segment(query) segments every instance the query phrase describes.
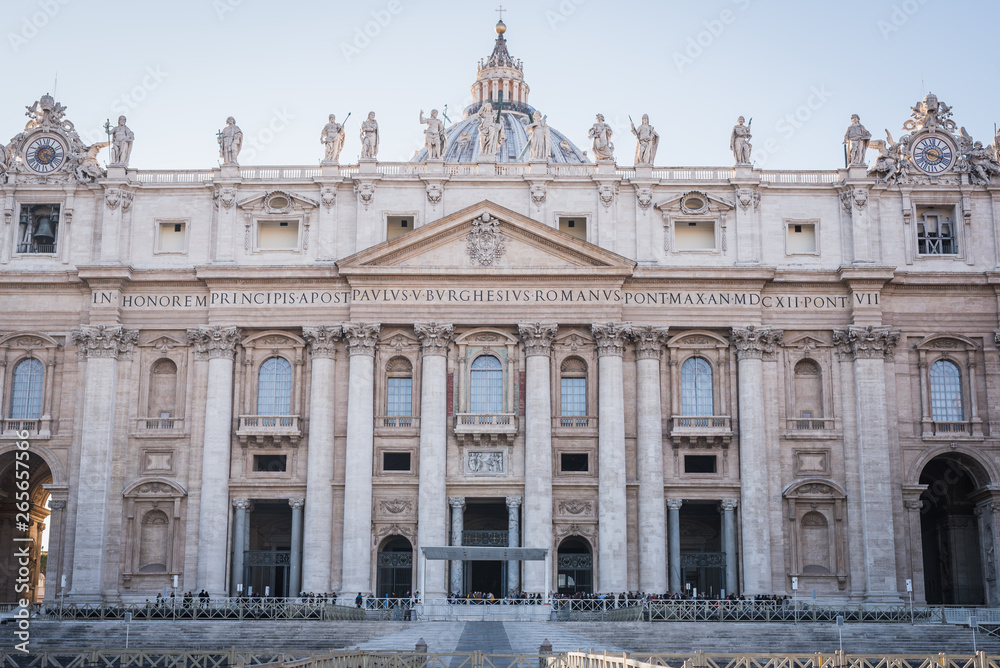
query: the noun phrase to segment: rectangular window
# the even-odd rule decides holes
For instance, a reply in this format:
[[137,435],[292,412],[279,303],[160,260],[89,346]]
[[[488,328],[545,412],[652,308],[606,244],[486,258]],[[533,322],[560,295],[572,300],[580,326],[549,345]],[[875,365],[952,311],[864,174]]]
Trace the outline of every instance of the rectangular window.
[[56,254],[59,232],[60,208],[59,204],[40,204],[28,205],[21,205],[17,242],[17,253],[26,254]]
[[815,223],[799,223],[788,223],[787,227],[786,248],[786,254],[815,254],[817,251],[816,238],[816,227]]
[[589,469],[589,457],[587,453],[561,453],[560,458],[560,468],[562,472],[587,472]]
[[287,465],[287,455],[253,455],[253,472],[285,472]]
[[717,473],[717,457],[713,455],[709,456],[705,455],[686,455],[684,458],[684,473]]
[[953,207],[928,206],[916,208],[916,226],[918,254],[925,255],[954,255],[958,253]]
[[259,221],[258,226],[258,250],[297,250],[299,243],[299,223],[295,221]]
[[566,417],[575,416],[585,416],[587,408],[586,401],[586,377],[571,378],[562,377],[561,382],[561,415]]
[[714,220],[686,221],[681,220],[674,223],[674,248],[679,251],[690,250],[716,250],[716,224]]
[[583,216],[560,216],[558,219],[558,229],[562,232],[583,240],[587,240],[587,219]]
[[391,240],[403,235],[413,230],[415,225],[413,216],[405,215],[386,216],[387,240]]
[[411,471],[411,454],[408,452],[383,452],[383,471],[407,472]]
[[186,250],[186,222],[175,221],[177,222],[160,222],[158,225],[158,234],[156,251],[160,253],[184,253]]
[[388,377],[387,396],[387,416],[410,416],[412,411],[412,378],[408,377]]

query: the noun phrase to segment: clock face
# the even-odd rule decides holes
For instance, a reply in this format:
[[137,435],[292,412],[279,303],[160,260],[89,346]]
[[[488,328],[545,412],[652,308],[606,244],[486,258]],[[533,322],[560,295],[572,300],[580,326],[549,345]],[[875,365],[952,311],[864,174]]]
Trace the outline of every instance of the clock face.
[[59,168],[64,163],[66,152],[61,142],[50,136],[43,136],[34,140],[29,144],[25,153],[25,160],[28,167],[33,171],[40,174],[45,174],[53,172]]
[[954,153],[950,144],[936,136],[929,136],[921,139],[913,145],[912,154],[914,164],[922,171],[931,175],[942,174],[950,168],[954,160]]

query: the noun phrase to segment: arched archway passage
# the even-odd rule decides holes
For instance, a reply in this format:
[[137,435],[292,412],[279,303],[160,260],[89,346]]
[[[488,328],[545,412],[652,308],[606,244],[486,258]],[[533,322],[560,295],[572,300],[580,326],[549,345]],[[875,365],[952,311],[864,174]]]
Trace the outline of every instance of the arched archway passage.
[[593,592],[593,557],[591,547],[585,539],[577,536],[569,536],[560,543],[557,552],[557,585],[559,594],[571,596],[578,593],[588,594]]
[[48,463],[40,456],[29,450],[17,450],[0,454],[0,547],[0,603],[10,603],[25,599],[32,602],[41,602],[44,596],[47,555],[47,526],[49,493],[43,486],[52,482],[52,476]]
[[411,592],[413,576],[413,547],[409,540],[404,537],[396,535],[387,538],[378,552],[377,557],[377,596],[382,599],[387,595],[391,597],[405,597]]

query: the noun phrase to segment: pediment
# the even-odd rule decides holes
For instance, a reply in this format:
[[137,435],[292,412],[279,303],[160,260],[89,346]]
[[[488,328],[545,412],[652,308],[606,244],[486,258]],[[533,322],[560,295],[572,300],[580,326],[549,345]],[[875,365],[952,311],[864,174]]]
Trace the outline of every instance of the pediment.
[[379,273],[390,269],[396,271],[418,270],[425,273],[462,271],[476,273],[533,273],[548,270],[574,270],[600,274],[629,275],[636,265],[634,261],[559,231],[523,215],[495,204],[487,200],[447,216],[413,231],[350,256],[337,263],[341,274]]

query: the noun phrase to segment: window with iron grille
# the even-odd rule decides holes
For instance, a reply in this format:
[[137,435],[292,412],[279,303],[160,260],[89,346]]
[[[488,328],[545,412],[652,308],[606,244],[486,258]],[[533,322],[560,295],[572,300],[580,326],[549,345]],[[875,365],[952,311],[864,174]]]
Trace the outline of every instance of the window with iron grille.
[[566,417],[575,416],[585,416],[587,407],[586,400],[586,377],[562,377],[561,382],[561,415]]
[[40,360],[33,358],[29,358],[19,362],[14,371],[13,378],[10,419],[37,419],[41,418],[44,368]]
[[917,230],[918,253],[924,255],[953,255],[958,253],[955,232],[955,227],[950,214],[944,210],[929,209],[918,213]]
[[681,415],[686,416],[709,416],[714,415],[712,368],[708,361],[700,357],[692,357],[684,362],[681,369]]
[[410,416],[412,409],[412,377],[389,377],[387,385],[387,416]]
[[503,412],[503,374],[502,363],[497,357],[490,355],[481,355],[474,360],[470,369],[470,412],[476,414],[498,414]]
[[964,413],[961,384],[961,378],[959,368],[953,362],[945,360],[938,360],[931,365],[930,372],[930,385],[932,416],[934,421],[949,422],[960,422],[964,420]]
[[285,359],[281,357],[273,357],[266,360],[259,369],[258,384],[257,415],[290,415],[290,410],[292,375],[291,364]]

